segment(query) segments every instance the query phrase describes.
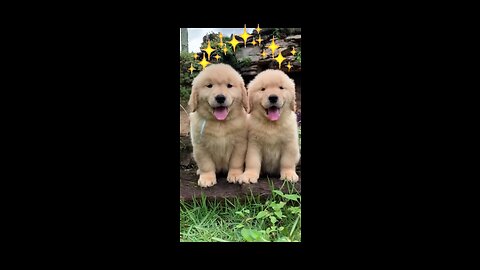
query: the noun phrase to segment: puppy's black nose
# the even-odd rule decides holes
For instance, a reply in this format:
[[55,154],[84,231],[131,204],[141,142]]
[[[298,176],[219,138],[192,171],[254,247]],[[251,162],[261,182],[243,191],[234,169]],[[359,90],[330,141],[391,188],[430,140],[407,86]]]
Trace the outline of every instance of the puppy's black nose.
[[219,104],[223,104],[225,102],[225,98],[226,99],[224,95],[217,95],[215,98],[215,99]]
[[278,99],[278,96],[274,95],[272,95],[268,97],[269,101],[272,103],[276,103]]

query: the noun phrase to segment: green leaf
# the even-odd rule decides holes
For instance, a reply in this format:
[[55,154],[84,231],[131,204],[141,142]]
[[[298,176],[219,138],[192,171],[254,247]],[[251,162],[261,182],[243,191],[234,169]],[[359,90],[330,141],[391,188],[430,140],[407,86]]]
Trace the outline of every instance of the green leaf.
[[254,240],[253,235],[252,237],[252,233],[250,229],[246,229],[244,228],[241,230],[241,234],[244,240],[246,240],[248,242],[253,242]]
[[275,215],[280,219],[281,219],[286,216],[284,215],[283,214],[281,210],[278,211],[275,211]]
[[295,201],[299,201],[297,200],[301,197],[299,195],[293,194],[286,194],[288,195],[284,195],[284,198]]
[[269,242],[268,238],[265,234],[265,231],[260,231],[248,229],[243,228],[241,232],[242,237],[248,242]]
[[269,242],[268,236],[267,236],[265,231],[260,231],[252,230],[252,234],[255,240],[255,241],[260,242]]
[[256,219],[260,219],[266,217],[269,212],[265,210],[263,211],[261,211],[257,214]]
[[272,203],[271,207],[276,211],[281,210],[279,209],[283,208],[286,203],[284,202],[279,202],[281,203],[276,204],[278,203]]
[[278,228],[278,232],[279,230],[280,232],[284,230],[285,228],[282,226]]
[[243,211],[248,214],[250,213],[250,210],[246,209]]
[[242,211],[236,211],[238,212],[234,212],[242,217],[244,217],[244,215]]
[[269,235],[273,232],[276,232],[277,231],[277,227],[274,225],[272,226],[268,228],[267,227],[266,234]]
[[237,229],[242,228],[245,226],[242,224],[237,224],[235,227]]
[[301,213],[301,208],[299,207],[289,207],[288,210],[293,214]]
[[275,241],[276,242],[291,242],[291,240],[287,237],[284,236],[280,238]]
[[275,224],[277,222],[277,218],[276,217],[272,215],[272,216],[269,217],[272,224]]
[[268,206],[275,210],[275,207],[277,207],[277,204],[275,202],[271,202]]
[[275,193],[281,196],[284,196],[284,193],[282,191],[278,190],[273,190],[273,193]]

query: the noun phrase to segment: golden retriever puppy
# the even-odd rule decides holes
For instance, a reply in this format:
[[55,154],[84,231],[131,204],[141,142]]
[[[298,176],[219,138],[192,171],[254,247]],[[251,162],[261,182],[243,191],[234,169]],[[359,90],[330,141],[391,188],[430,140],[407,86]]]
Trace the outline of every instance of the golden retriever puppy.
[[190,131],[193,149],[193,157],[198,166],[197,174],[199,174],[198,185],[202,187],[210,187],[216,184],[216,173],[221,171],[228,172],[227,181],[234,184],[243,172],[247,145],[247,134],[246,121],[248,105],[246,88],[242,76],[230,66],[225,64],[211,64],[199,73],[193,81],[189,105],[191,109],[190,118]]
[[244,173],[240,176],[239,183],[256,183],[261,172],[276,174],[280,174],[280,179],[292,182],[297,182],[299,178],[296,172],[296,165],[300,158],[297,124],[295,110],[296,105],[295,98],[295,85],[293,80],[288,77],[285,73],[279,70],[265,70],[257,75],[248,85],[249,113],[247,120],[248,130],[248,145],[246,157],[246,164]]

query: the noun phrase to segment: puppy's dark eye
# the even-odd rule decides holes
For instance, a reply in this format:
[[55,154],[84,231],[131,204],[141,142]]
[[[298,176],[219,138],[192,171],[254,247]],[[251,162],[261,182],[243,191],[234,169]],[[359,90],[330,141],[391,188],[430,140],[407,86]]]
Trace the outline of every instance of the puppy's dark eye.
[[262,88],[261,91],[265,91],[265,88]]
[[207,86],[208,88],[212,88],[214,86],[212,84],[208,84]]
[[278,88],[283,89],[285,89],[281,86]]
[[231,84],[227,84],[227,88],[232,88],[232,85]]

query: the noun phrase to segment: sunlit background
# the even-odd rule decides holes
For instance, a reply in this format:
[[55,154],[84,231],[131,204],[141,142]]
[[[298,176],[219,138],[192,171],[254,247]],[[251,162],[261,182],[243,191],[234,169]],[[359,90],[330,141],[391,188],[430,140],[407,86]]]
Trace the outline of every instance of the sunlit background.
[[[216,33],[221,32],[225,36],[230,37],[231,34],[235,34],[239,35],[243,33],[243,28],[188,28],[188,52],[200,52],[200,46],[203,40],[203,37],[208,33],[214,32]],[[254,28],[246,28],[247,32],[252,35]],[[181,51],[181,39],[180,42],[180,47],[179,51]]]

